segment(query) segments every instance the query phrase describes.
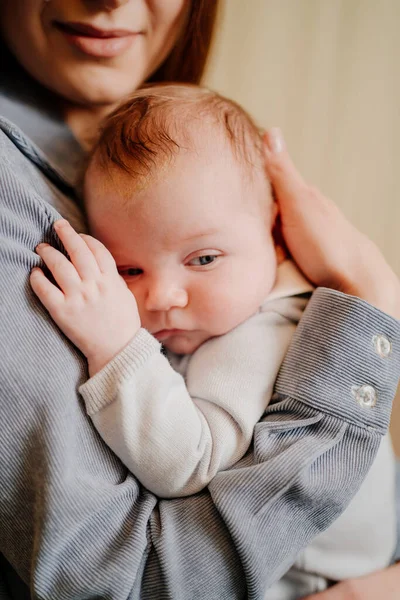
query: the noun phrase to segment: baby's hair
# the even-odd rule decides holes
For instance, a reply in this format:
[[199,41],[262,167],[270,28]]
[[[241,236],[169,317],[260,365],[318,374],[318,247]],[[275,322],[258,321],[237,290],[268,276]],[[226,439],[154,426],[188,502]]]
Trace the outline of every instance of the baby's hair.
[[208,89],[188,84],[157,84],[144,87],[134,93],[111,114],[104,124],[98,141],[92,153],[100,167],[108,169],[114,166],[126,172],[137,179],[146,179],[154,170],[173,158],[174,154],[191,142],[191,132],[200,124],[207,122],[218,127],[230,142],[234,154],[239,161],[244,161],[248,166],[262,168],[263,158],[261,131],[245,110],[236,103]]

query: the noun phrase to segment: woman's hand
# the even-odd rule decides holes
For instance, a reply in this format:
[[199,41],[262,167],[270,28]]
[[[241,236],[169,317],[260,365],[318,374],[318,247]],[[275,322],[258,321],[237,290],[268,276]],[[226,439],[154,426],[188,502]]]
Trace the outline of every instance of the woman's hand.
[[57,220],[54,225],[57,234],[70,257],[70,261],[60,252],[48,244],[41,244],[35,249],[50,271],[59,287],[50,282],[40,268],[33,269],[30,278],[33,290],[62,331],[82,352],[88,360],[90,376],[98,371],[129,343],[140,327],[140,319],[135,299],[118,273],[113,257],[101,242],[88,235],[78,235],[66,220]]
[[303,598],[303,600],[398,600],[400,587],[400,564],[396,564],[384,570],[359,578],[342,582],[330,588],[324,592]]
[[375,244],[353,226],[333,202],[326,198],[316,189],[306,184],[294,166],[287,151],[279,129],[273,129],[264,135],[266,168],[279,208],[283,236],[292,257],[307,277],[314,285],[332,288],[361,298],[394,317],[400,318],[400,282]]

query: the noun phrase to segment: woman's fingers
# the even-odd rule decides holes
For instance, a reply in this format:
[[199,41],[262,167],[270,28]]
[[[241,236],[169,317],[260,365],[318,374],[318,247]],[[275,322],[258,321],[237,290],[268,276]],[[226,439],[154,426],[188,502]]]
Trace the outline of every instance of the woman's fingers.
[[71,261],[79,275],[81,279],[92,279],[98,276],[100,271],[97,262],[90,249],[83,239],[71,226],[65,219],[59,219],[54,224],[54,228],[57,234],[69,256]]
[[333,202],[327,198],[318,190],[306,184],[294,165],[287,151],[279,129],[274,129],[263,135],[266,168],[280,212],[283,237],[292,257],[309,280],[317,286],[324,286],[357,296],[369,302],[385,312],[398,318],[400,314],[400,284],[398,279],[374,244],[356,229]]
[[106,247],[98,240],[89,235],[84,234],[80,234],[81,237],[87,245],[94,257],[101,272],[101,273],[106,274],[112,273],[113,271],[117,272],[116,265],[115,261],[113,257]]
[[59,251],[50,245],[43,242],[36,247],[36,252],[48,268],[59,286],[64,293],[71,293],[77,289],[81,283],[81,279],[74,265]]
[[51,283],[40,268],[36,267],[32,271],[30,275],[30,281],[32,289],[42,303],[49,312],[57,306],[61,305],[64,301],[64,294],[55,285]]
[[297,223],[299,218],[306,219],[312,214],[315,220],[315,210],[325,214],[327,209],[337,216],[339,212],[335,204],[324,196],[319,190],[308,185],[296,168],[286,148],[282,134],[278,128],[274,128],[264,134],[264,149],[266,170],[276,197],[282,217],[284,229],[293,223]]
[[374,572],[356,579],[346,580],[337,584],[323,592],[308,596],[303,598],[303,600],[382,600],[396,600],[399,598],[400,580],[400,564],[398,563],[380,571]]
[[301,600],[358,600],[362,600],[357,596],[345,596],[346,592],[339,583],[339,586],[335,586],[323,592],[313,595],[305,597]]
[[[278,128],[272,128],[263,134],[264,147],[267,161],[267,170],[271,169],[271,174],[276,180],[276,182],[285,185],[287,184],[287,178],[286,176],[290,171],[293,181],[297,180],[298,185],[304,184],[304,181],[291,160],[286,148],[286,145],[281,130]],[[282,166],[284,166],[284,178],[281,177],[282,173],[280,171]]]
[[[344,238],[350,238],[351,225],[333,202],[324,196],[319,190],[308,185],[297,170],[290,157],[279,129],[274,129],[264,134],[264,146],[266,162],[266,169],[271,182],[279,209],[282,233],[288,248],[294,259],[310,280],[317,285],[324,285],[329,281],[333,281],[337,274],[337,270],[342,273],[347,267],[341,256],[341,251],[338,247],[338,241]],[[335,263],[338,268],[331,269]],[[355,244],[350,240],[343,240],[350,243]]]
[[282,134],[278,128],[274,128],[264,133],[263,137],[264,145],[264,152],[266,160],[266,170],[281,210],[291,210],[295,209],[302,195],[306,192],[307,186],[304,180],[294,165],[286,149],[285,143]]

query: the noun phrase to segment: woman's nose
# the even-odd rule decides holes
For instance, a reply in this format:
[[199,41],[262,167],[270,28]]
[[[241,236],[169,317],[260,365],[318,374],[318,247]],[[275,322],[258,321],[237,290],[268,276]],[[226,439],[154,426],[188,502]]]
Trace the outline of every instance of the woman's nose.
[[149,287],[145,303],[146,310],[151,311],[166,311],[175,308],[184,308],[188,302],[188,295],[186,290],[182,287],[176,285],[159,283]]

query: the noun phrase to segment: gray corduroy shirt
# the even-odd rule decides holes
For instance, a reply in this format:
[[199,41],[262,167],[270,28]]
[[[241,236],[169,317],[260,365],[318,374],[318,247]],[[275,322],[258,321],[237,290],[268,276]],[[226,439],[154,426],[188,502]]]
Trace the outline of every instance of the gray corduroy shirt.
[[[0,335],[0,549],[2,553],[0,598],[29,598],[28,585],[34,597],[52,600],[108,598],[113,599],[262,599],[266,589],[288,569],[301,549],[343,511],[363,480],[387,429],[400,368],[400,323],[361,300],[331,290],[317,289],[304,313],[278,376],[275,399],[255,431],[253,448],[236,466],[218,474],[205,491],[184,499],[160,500],[143,488],[103,443],[86,415],[77,391],[87,376],[85,360],[49,318],[30,290],[28,272],[40,262],[33,248],[43,240],[59,246],[51,226],[61,213],[78,229],[84,229],[83,218],[71,188],[83,153],[67,129],[34,95],[34,85],[23,78],[11,81],[2,75],[0,103],[0,295],[1,324]],[[392,343],[389,357],[380,356],[373,342],[375,336],[384,336]],[[364,405],[362,391],[373,389],[377,399],[375,406]]]

